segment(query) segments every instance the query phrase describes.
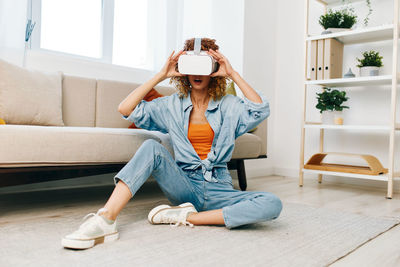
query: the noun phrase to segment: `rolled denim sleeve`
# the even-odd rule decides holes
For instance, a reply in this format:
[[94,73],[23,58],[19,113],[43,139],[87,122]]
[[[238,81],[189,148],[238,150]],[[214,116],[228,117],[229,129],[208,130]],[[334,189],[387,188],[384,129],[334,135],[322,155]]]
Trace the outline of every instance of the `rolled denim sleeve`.
[[167,124],[165,119],[165,115],[167,112],[167,108],[166,101],[167,97],[160,97],[148,102],[143,100],[138,104],[129,116],[123,116],[123,118],[129,121],[134,122],[136,126],[146,130],[155,131],[159,131],[163,133],[168,133],[168,129]]
[[236,138],[242,135],[255,127],[269,116],[270,112],[269,103],[266,99],[260,92],[256,90],[257,94],[259,95],[262,100],[262,103],[256,103],[251,101],[245,97],[243,99],[237,98],[235,109],[238,113],[238,122],[235,133]]

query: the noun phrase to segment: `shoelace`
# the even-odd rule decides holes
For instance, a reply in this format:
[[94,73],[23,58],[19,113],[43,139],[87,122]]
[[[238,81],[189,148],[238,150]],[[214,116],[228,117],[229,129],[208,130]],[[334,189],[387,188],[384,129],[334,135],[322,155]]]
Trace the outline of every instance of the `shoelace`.
[[101,213],[107,210],[104,208],[102,208],[98,210],[97,213],[90,213],[83,217],[82,222],[85,222],[81,224],[80,229],[86,226],[86,223],[90,217],[99,216],[100,214]]
[[172,228],[173,227],[176,227],[180,225],[187,226],[185,225],[192,227],[193,229],[194,225],[192,223],[188,222],[186,220],[184,221],[178,221],[178,222],[174,224],[170,224]]
[[163,217],[163,220],[167,221],[170,225],[172,227],[176,227],[180,225],[193,227],[195,226],[191,223],[185,220],[187,219],[183,218],[180,218],[174,223],[175,220],[173,218],[169,217]]
[[99,216],[99,214],[107,210],[104,208],[102,208],[98,210],[97,213],[90,213],[83,217],[82,221],[85,221],[88,217],[95,216]]

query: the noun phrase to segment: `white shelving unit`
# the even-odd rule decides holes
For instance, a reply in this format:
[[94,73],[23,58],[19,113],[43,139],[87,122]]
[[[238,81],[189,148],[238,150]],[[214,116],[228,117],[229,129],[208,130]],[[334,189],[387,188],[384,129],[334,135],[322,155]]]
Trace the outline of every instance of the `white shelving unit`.
[[[393,194],[393,181],[395,177],[400,177],[400,172],[395,172],[394,167],[394,154],[395,132],[400,130],[400,124],[396,122],[396,103],[398,82],[400,76],[398,72],[398,50],[399,28],[399,0],[393,0],[393,24],[334,33],[323,35],[310,36],[308,32],[309,12],[310,0],[305,0],[305,47],[304,60],[306,68],[303,95],[303,113],[301,137],[300,164],[299,185],[303,187],[303,179],[304,173],[309,173],[318,174],[318,181],[321,182],[323,175],[328,175],[349,177],[362,179],[377,180],[387,182],[387,198],[391,199]],[[390,138],[388,150],[389,165],[387,174],[377,175],[369,175],[306,169],[304,167],[305,163],[304,159],[305,139],[306,129],[319,129],[320,133],[319,152],[324,152],[324,132],[330,130],[346,130],[370,132],[375,132],[377,131],[389,134]],[[330,87],[347,87],[388,85],[391,89],[391,113],[390,124],[386,125],[325,125],[319,122],[308,122],[306,118],[307,96],[307,89],[309,85],[314,85]],[[329,38],[335,38],[345,45],[352,44],[356,44],[388,40],[392,40],[392,70],[390,75],[366,77],[345,78],[321,80],[307,80],[307,66],[308,52],[307,45],[310,40],[317,40],[326,39]],[[331,5],[340,4],[340,0],[313,0],[326,5]]]

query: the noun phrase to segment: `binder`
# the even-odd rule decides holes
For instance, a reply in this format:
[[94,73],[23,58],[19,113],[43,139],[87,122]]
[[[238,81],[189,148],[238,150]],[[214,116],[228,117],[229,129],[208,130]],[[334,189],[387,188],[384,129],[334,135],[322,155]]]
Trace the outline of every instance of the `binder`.
[[317,41],[317,80],[321,80],[324,79],[324,41],[323,39]]
[[309,68],[308,79],[312,80],[316,80],[317,78],[317,41],[315,40],[311,41],[310,41],[309,45],[310,49],[309,50]]
[[343,44],[337,40],[332,38],[328,39],[324,39],[324,68],[323,77],[324,79],[328,79],[341,78],[342,76],[343,54]]

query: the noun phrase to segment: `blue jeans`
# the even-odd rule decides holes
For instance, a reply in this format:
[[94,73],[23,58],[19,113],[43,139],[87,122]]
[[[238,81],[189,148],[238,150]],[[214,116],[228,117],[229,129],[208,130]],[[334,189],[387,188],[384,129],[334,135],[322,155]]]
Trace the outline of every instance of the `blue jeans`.
[[153,140],[146,140],[138,150],[134,156],[114,178],[116,184],[120,179],[128,186],[133,196],[148,178],[151,174],[156,179],[161,189],[172,204],[177,205],[187,202],[192,203],[198,211],[202,211],[218,209],[222,209],[224,221],[227,228],[232,228],[248,224],[270,220],[277,218],[281,212],[282,204],[279,198],[272,193],[262,192],[245,192],[233,189],[232,183],[232,179],[226,167],[213,168],[214,177],[217,177],[218,182],[209,182],[204,179],[202,173],[201,168],[194,170],[183,170],[178,166],[173,158],[163,145]]

